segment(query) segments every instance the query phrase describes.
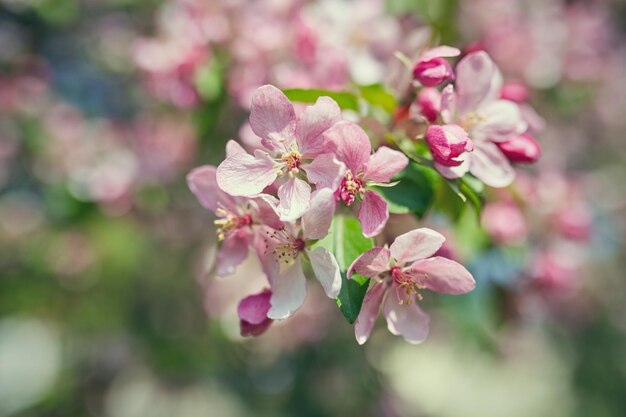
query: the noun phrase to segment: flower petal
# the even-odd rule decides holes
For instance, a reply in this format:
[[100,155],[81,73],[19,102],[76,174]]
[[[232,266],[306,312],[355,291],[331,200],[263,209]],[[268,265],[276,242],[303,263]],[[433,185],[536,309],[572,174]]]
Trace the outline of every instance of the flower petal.
[[322,135],[325,131],[341,120],[341,111],[337,103],[329,97],[324,96],[318,98],[315,104],[306,108],[299,118],[296,130],[296,135],[300,152],[306,157],[313,157],[327,151],[325,144],[327,142]]
[[237,266],[243,262],[247,258],[248,252],[248,236],[246,232],[240,231],[234,231],[226,236],[218,252],[216,263],[216,272],[217,276],[223,277],[231,275],[235,272]]
[[502,80],[498,69],[488,54],[483,51],[479,51],[466,55],[458,64],[456,70],[456,86],[458,101],[458,110],[460,114],[464,114],[468,112],[476,109],[484,102],[491,101],[499,96]]
[[360,173],[369,159],[371,151],[371,144],[369,138],[364,130],[359,126],[350,122],[344,121],[336,124],[324,133],[324,137],[329,141],[329,145],[333,150],[338,160],[346,164],[347,168],[351,170],[354,175]]
[[409,304],[401,304],[397,296],[392,292],[386,298],[383,305],[383,313],[386,319],[388,330],[395,335],[401,335],[408,343],[415,344],[421,343],[427,338],[429,331],[429,317],[426,313],[422,311],[417,302]]
[[385,183],[391,181],[391,178],[406,167],[408,163],[408,158],[401,152],[382,146],[370,157],[364,172],[364,179],[379,183]]
[[471,128],[472,139],[480,140],[505,141],[516,135],[520,134],[526,131],[528,126],[522,115],[518,105],[510,101],[504,100],[494,100],[480,107],[478,111],[483,120],[472,129]]
[[515,178],[515,172],[506,156],[498,148],[494,143],[488,142],[483,142],[479,143],[475,143],[475,147],[469,158],[470,162],[470,172],[489,186],[497,188],[505,187],[511,184]]
[[383,272],[389,270],[390,266],[390,257],[391,253],[389,249],[385,247],[377,247],[367,251],[354,260],[348,269],[347,276],[349,278],[355,273],[371,278],[376,278]]
[[188,186],[192,192],[197,198],[203,207],[215,212],[219,205],[229,209],[235,209],[237,205],[235,199],[221,190],[217,184],[216,177],[216,173],[217,167],[206,165],[193,169],[187,176],[187,182]]
[[425,275],[426,279],[420,279],[420,285],[437,292],[452,294],[463,294],[473,290],[476,284],[474,279],[470,272],[460,264],[447,258],[439,257],[431,257],[433,258],[419,260],[412,264],[411,270],[413,274]]
[[293,106],[287,97],[277,88],[271,85],[264,85],[256,90],[252,98],[250,118],[250,125],[253,131],[257,136],[261,137],[263,145],[270,150],[276,150],[288,148],[293,141],[295,137],[296,118]]
[[268,317],[275,320],[288,318],[303,304],[306,294],[306,279],[301,266],[300,258],[298,257],[293,265],[270,278],[271,282],[272,294],[270,301],[271,307],[267,314]]
[[420,259],[428,258],[437,252],[441,247],[445,241],[445,237],[439,233],[429,228],[418,228],[397,237],[390,247],[391,255],[400,265]]
[[222,190],[227,193],[234,196],[253,196],[262,192],[264,188],[273,183],[277,176],[276,169],[273,167],[274,163],[267,155],[257,150],[255,156],[245,153],[237,153],[226,158],[218,167],[216,173],[217,183]]
[[450,84],[444,88],[441,94],[440,114],[444,123],[449,124],[453,121],[456,113],[457,105],[457,96],[454,89],[453,85]]
[[470,156],[467,154],[463,154],[455,159],[462,161],[460,165],[456,166],[448,166],[442,165],[436,162],[435,161],[434,166],[439,173],[444,177],[450,179],[460,178],[468,172],[470,168]]
[[364,237],[372,237],[380,233],[386,224],[389,217],[388,206],[386,201],[378,194],[370,190],[366,190],[358,214],[358,218],[361,224]]
[[260,324],[267,319],[267,314],[271,306],[270,301],[271,295],[271,291],[265,290],[260,293],[248,296],[241,300],[237,308],[237,312],[240,319],[254,325]]
[[247,153],[245,149],[237,142],[233,140],[229,140],[226,145],[226,155],[227,157],[238,153]]
[[314,274],[323,287],[328,297],[333,299],[337,297],[341,288],[342,283],[339,265],[334,257],[326,248],[319,247],[312,251],[308,251],[309,257]]
[[291,178],[278,189],[278,196],[280,200],[278,207],[278,212],[279,216],[282,221],[294,221],[303,215],[305,211],[309,208],[311,195],[311,188],[309,184],[298,178],[295,177]]
[[361,309],[357,318],[354,324],[355,338],[360,345],[363,345],[368,339],[379,313],[380,307],[386,292],[386,282],[376,282],[369,290],[364,297]]
[[302,166],[306,173],[308,180],[319,188],[323,188],[327,187],[336,190],[340,183],[342,177],[344,176],[346,168],[344,164],[336,159],[333,154],[323,154],[318,156],[310,163]]
[[454,57],[460,55],[461,51],[456,48],[444,45],[443,45],[430,49],[420,56],[419,61],[428,61],[434,58],[439,57]]
[[315,191],[312,195],[309,209],[302,215],[302,226],[303,238],[306,240],[312,240],[323,239],[328,233],[336,206],[333,190],[327,188]]

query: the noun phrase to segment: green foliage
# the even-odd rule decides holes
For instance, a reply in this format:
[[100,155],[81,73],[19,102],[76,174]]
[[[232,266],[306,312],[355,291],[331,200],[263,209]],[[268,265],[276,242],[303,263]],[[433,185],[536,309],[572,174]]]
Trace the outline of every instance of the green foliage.
[[397,106],[397,99],[380,84],[373,84],[366,86],[359,86],[360,93],[363,99],[372,105],[380,107],[390,114],[394,111]]
[[329,233],[324,239],[315,244],[328,249],[335,257],[341,270],[342,280],[342,287],[337,302],[340,310],[349,323],[354,323],[360,311],[363,300],[369,284],[369,279],[354,273],[351,279],[347,279],[346,275],[349,267],[357,257],[374,246],[373,239],[364,237],[362,231],[359,221],[356,218],[342,215],[338,215],[333,218]]
[[388,116],[394,111],[397,105],[396,98],[380,84],[371,84],[373,85],[358,86],[358,93],[354,93],[347,91],[336,91],[320,89],[309,89],[295,88],[282,90],[291,101],[306,103],[313,103],[320,97],[327,96],[335,100],[341,109],[357,111],[361,111],[361,101],[365,101],[371,106],[382,109]]
[[335,100],[341,109],[359,111],[359,106],[358,97],[350,92],[342,91],[335,91],[320,89],[311,89],[294,88],[282,90],[283,92],[292,102],[313,103],[320,97],[327,96]]
[[396,185],[392,187],[371,186],[371,188],[381,194],[388,204],[389,213],[402,214],[412,213],[422,218],[430,207],[435,197],[435,188],[438,178],[438,174],[432,169],[412,162],[393,179],[400,182]]

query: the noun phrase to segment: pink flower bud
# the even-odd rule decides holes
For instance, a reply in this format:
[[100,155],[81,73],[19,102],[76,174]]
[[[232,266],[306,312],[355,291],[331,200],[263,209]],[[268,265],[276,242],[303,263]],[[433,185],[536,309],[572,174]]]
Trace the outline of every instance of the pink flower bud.
[[444,58],[458,56],[460,53],[459,49],[447,46],[439,46],[424,53],[414,65],[413,72],[414,79],[418,81],[425,87],[434,87],[439,85],[445,81],[454,79],[454,74],[451,64]]
[[495,202],[487,205],[484,209],[481,218],[481,222],[485,230],[496,243],[506,245],[520,243],[525,239],[528,233],[528,229],[526,220],[521,210],[514,204],[507,202]]
[[237,310],[240,320],[240,331],[242,336],[258,336],[265,332],[270,326],[273,320],[266,316],[271,306],[270,299],[272,294],[270,290],[265,290],[260,293],[249,296],[240,301]]
[[423,62],[418,62],[414,67],[413,72],[414,78],[426,87],[434,87],[439,85],[445,81],[454,79],[454,74],[451,65],[445,58],[438,57],[431,60]]
[[531,135],[525,133],[514,137],[508,141],[495,143],[502,152],[511,162],[518,163],[534,163],[541,157],[541,148],[539,144]]
[[425,135],[425,139],[431,151],[434,160],[438,163],[445,166],[459,166],[463,160],[457,160],[458,157],[465,152],[469,152],[473,150],[473,145],[464,129],[457,125],[449,124],[451,125],[433,125],[429,127]]
[[432,123],[436,121],[441,107],[441,95],[437,89],[433,88],[426,88],[421,90],[417,97],[416,102],[418,109],[419,113],[427,120]]
[[527,86],[522,82],[518,82],[512,81],[506,83],[502,86],[501,95],[501,99],[512,101],[518,104],[522,104],[528,101],[529,97],[529,91]]

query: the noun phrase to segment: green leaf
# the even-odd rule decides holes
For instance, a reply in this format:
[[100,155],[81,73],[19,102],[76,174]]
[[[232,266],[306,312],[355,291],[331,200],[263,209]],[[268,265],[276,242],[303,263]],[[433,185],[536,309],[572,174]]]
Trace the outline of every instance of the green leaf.
[[393,113],[397,105],[397,101],[395,97],[385,89],[382,85],[378,84],[374,84],[366,86],[360,86],[359,88],[362,98],[366,101],[372,105],[378,106],[385,110],[389,114]]
[[435,188],[438,178],[438,176],[434,170],[412,162],[407,167],[394,178],[400,182],[394,187],[370,186],[388,202],[388,209],[390,213],[401,214],[413,213],[422,218],[433,202],[435,195]]
[[340,108],[358,111],[359,109],[359,104],[358,97],[349,92],[341,91],[335,91],[320,89],[309,89],[294,88],[290,89],[284,89],[283,92],[292,102],[313,103],[320,97],[327,96],[335,100],[338,104]]
[[354,323],[360,311],[363,300],[369,284],[369,279],[355,273],[350,280],[346,278],[347,270],[354,260],[363,253],[374,247],[373,239],[364,237],[359,222],[356,218],[337,214],[333,219],[328,235],[323,239],[317,242],[315,246],[321,246],[329,250],[335,257],[341,270],[342,280],[342,288],[336,301],[340,310],[349,323]]
[[366,294],[369,284],[369,278],[356,274],[352,275],[351,279],[346,279],[346,273],[342,272],[342,286],[337,300],[337,304],[341,312],[349,323],[351,324],[355,322],[360,312],[365,294]]
[[474,207],[476,211],[477,216],[480,217],[481,212],[484,202],[484,198],[482,192],[484,189],[484,184],[480,181],[475,178],[468,175],[466,175],[459,181],[459,190]]

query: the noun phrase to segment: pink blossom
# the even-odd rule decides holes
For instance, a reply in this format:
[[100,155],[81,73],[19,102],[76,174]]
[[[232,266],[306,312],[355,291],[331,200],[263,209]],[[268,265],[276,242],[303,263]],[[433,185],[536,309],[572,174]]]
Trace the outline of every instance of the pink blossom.
[[260,293],[248,296],[240,301],[237,308],[237,312],[240,320],[240,331],[242,336],[258,336],[265,332],[274,321],[266,316],[270,308],[271,291],[266,289]]
[[440,233],[427,228],[420,228],[397,237],[390,247],[377,247],[366,252],[354,261],[348,272],[348,278],[355,272],[374,280],[373,284],[365,296],[360,313],[355,323],[355,336],[359,344],[365,343],[369,337],[381,306],[390,332],[395,335],[401,335],[408,343],[420,343],[426,339],[429,331],[429,317],[417,304],[422,298],[421,291],[426,289],[447,294],[462,294],[473,290],[475,286],[474,278],[463,266],[454,261],[433,255],[440,249],[445,239]]
[[496,243],[505,245],[522,243],[528,234],[528,227],[526,219],[523,213],[517,205],[509,202],[495,202],[486,205],[481,216],[481,222],[485,230]]
[[441,94],[436,88],[425,88],[420,91],[414,104],[411,108],[411,111],[416,113],[431,123],[435,122],[437,119],[440,111],[441,103]]
[[439,85],[448,80],[454,80],[454,74],[451,64],[444,58],[449,57],[454,57],[460,55],[460,50],[447,46],[440,46],[423,53],[413,67],[413,77],[425,87],[434,87]]
[[333,255],[324,247],[310,248],[311,244],[327,235],[335,207],[333,192],[327,188],[313,192],[311,206],[303,215],[300,224],[290,223],[284,223],[278,228],[264,227],[264,240],[257,245],[257,253],[270,282],[272,293],[270,301],[271,307],[268,312],[268,317],[272,319],[282,319],[290,317],[303,303],[306,295],[306,280],[303,270],[302,263],[303,259],[308,260],[312,266],[313,273],[324,289],[328,297],[334,298],[338,296],[341,286],[341,278],[339,266]]
[[541,148],[538,142],[530,135],[526,133],[515,136],[506,141],[500,142],[496,142],[496,144],[502,153],[507,157],[510,162],[517,163],[534,163],[539,160],[541,153]]
[[257,196],[280,177],[285,179],[278,188],[278,195],[280,202],[277,207],[281,220],[292,221],[298,218],[308,209],[311,196],[311,182],[319,188],[328,187],[336,187],[343,171],[342,165],[328,152],[324,133],[340,120],[340,109],[335,101],[327,97],[320,97],[314,105],[308,106],[300,116],[296,117],[294,107],[280,90],[273,86],[267,85],[259,88],[253,96],[250,117],[250,126],[254,133],[261,138],[262,149],[255,150],[253,155],[243,151],[228,156],[217,168],[217,182],[221,189],[232,196]]
[[527,128],[527,124],[523,119],[518,105],[510,101],[499,99],[502,83],[501,74],[493,62],[485,52],[476,52],[467,55],[458,63],[457,70],[456,92],[451,85],[445,88],[442,94],[441,116],[445,124],[455,123],[464,128],[474,145],[474,150],[459,157],[464,163],[454,167],[448,167],[436,164],[437,169],[447,178],[459,178],[469,171],[488,185],[494,187],[506,187],[515,179],[515,173],[508,160],[494,142],[505,141],[524,132]]
[[364,130],[356,124],[349,122],[339,122],[324,134],[333,150],[337,159],[345,164],[346,170],[336,192],[337,199],[342,201],[348,206],[352,205],[357,199],[362,199],[358,215],[364,235],[368,237],[374,236],[380,233],[384,227],[389,217],[387,203],[379,194],[367,188],[368,184],[389,182],[394,175],[406,167],[408,163],[408,158],[400,152],[386,147],[380,147],[375,153],[371,155],[371,144],[369,138]]
[[526,84],[522,82],[511,81],[503,84],[500,94],[500,98],[507,100],[512,101],[518,104],[522,104],[528,101],[529,97],[529,92],[528,88]]
[[247,258],[249,246],[253,243],[260,230],[260,225],[268,225],[279,227],[280,223],[273,209],[265,200],[259,198],[253,199],[229,196],[218,187],[216,179],[216,167],[206,165],[194,169],[187,175],[187,182],[190,189],[197,197],[202,206],[213,212],[218,218],[216,222],[218,240],[222,243],[217,256],[216,272],[218,276],[225,276],[233,274],[237,266]]
[[462,154],[473,150],[473,145],[466,132],[458,125],[450,124],[452,125],[433,125],[429,127],[425,135],[425,139],[431,151],[433,158],[438,164],[449,167],[462,165],[463,161],[458,159]]

